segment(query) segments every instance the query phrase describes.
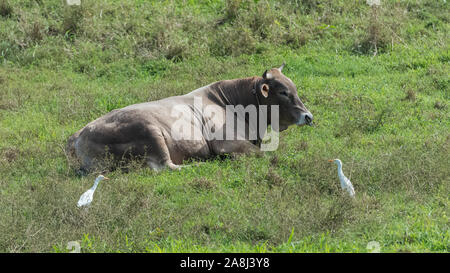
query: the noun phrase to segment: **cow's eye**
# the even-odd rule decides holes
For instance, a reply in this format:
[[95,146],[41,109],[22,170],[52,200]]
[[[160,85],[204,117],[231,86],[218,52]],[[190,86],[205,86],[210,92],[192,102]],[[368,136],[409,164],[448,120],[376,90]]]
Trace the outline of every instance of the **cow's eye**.
[[281,90],[280,95],[287,96],[288,96],[288,93],[286,91],[282,91]]

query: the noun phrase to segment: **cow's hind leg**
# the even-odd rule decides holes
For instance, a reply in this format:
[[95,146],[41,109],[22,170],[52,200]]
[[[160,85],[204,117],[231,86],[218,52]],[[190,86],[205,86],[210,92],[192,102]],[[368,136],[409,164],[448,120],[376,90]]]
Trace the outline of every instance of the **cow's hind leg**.
[[148,166],[155,171],[159,171],[167,167],[172,170],[179,170],[185,166],[181,165],[177,165],[173,163],[170,157],[170,153],[165,140],[161,132],[158,128],[152,129],[150,148],[149,154],[146,159]]

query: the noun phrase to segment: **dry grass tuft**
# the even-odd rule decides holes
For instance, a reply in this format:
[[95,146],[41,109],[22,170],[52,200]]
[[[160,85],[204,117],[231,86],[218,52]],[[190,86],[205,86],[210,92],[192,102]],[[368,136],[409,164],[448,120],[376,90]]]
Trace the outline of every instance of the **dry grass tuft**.
[[416,92],[414,90],[410,89],[409,88],[406,92],[406,95],[404,99],[402,100],[408,100],[413,102],[416,101]]
[[441,110],[445,109],[447,105],[446,104],[446,103],[440,101],[436,101],[434,105],[434,108]]
[[0,16],[5,17],[7,18],[12,16],[13,12],[13,8],[12,7],[7,0],[0,0]]
[[189,186],[191,187],[198,192],[204,191],[208,191],[212,190],[216,187],[215,183],[208,179],[203,177],[193,179],[190,183],[189,181]]

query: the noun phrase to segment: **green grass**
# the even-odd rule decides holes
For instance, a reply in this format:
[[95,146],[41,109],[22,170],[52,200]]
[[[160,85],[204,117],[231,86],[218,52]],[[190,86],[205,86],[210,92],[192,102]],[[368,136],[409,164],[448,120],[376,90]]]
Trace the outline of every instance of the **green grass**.
[[[449,165],[450,119],[448,4],[441,1],[385,1],[375,12],[362,1],[183,1],[86,1],[81,8],[67,8],[59,1],[0,1],[0,252],[65,252],[68,241],[79,241],[83,252],[367,252],[367,242],[379,241],[382,252],[448,252],[450,248],[449,213],[450,173]],[[282,133],[278,150],[259,156],[241,156],[235,159],[214,160],[179,171],[156,172],[134,165],[128,173],[117,171],[108,174],[111,180],[100,183],[90,210],[80,210],[76,206],[79,196],[92,185],[95,174],[79,178],[64,151],[67,138],[90,121],[116,108],[185,93],[214,81],[258,75],[284,61],[288,63],[283,72],[295,82],[302,100],[315,117],[316,127],[292,127]],[[343,162],[345,173],[355,185],[356,199],[351,201],[340,189],[335,166],[326,160],[339,157]]]

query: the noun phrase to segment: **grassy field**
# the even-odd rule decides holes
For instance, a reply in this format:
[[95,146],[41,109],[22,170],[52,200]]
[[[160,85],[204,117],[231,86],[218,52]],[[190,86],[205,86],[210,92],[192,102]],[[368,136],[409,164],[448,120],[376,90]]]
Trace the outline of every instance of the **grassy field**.
[[[65,252],[68,241],[80,241],[82,252],[366,252],[369,241],[378,241],[382,252],[448,252],[450,248],[449,213],[450,176],[449,3],[439,0],[383,1],[380,7],[370,7],[363,1],[324,0],[268,1],[154,1],[134,0],[112,1],[83,1],[82,7],[68,7],[61,1],[0,0],[0,252]],[[214,160],[179,171],[156,172],[131,164],[129,173],[118,171],[107,174],[111,179],[100,184],[89,210],[79,210],[76,206],[79,196],[93,184],[96,174],[80,178],[64,151],[68,137],[88,122],[114,109],[141,102],[182,94],[215,81],[259,75],[266,69],[280,65],[284,60],[287,64],[283,72],[296,83],[300,97],[315,118],[315,127],[293,127],[281,133],[279,150],[259,156],[242,156],[235,159]],[[337,157],[343,161],[345,173],[355,185],[356,197],[353,201],[341,191],[335,165],[327,161]]]

